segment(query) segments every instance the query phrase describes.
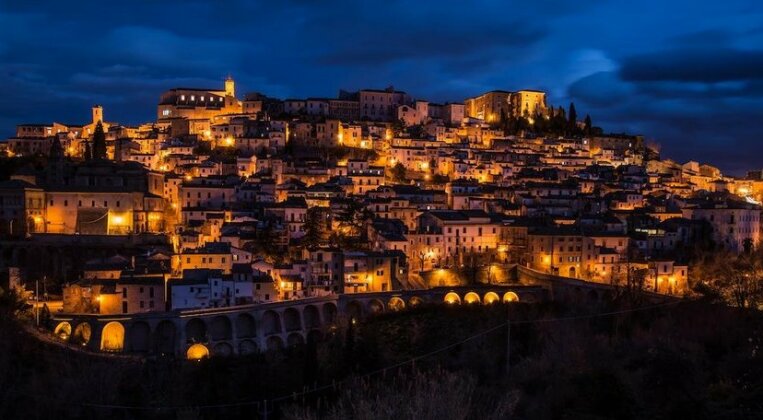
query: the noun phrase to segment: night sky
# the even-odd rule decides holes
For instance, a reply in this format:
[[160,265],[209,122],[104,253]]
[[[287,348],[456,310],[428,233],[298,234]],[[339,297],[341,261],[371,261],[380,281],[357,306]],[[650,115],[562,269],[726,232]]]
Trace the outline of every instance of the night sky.
[[566,106],[574,99],[579,116],[590,113],[595,124],[608,131],[638,133],[661,144],[664,156],[711,162],[732,173],[763,167],[763,5],[758,1],[645,0],[625,1],[349,1],[130,1],[120,5],[109,1],[2,1],[0,9],[0,136],[12,135],[16,123],[60,121],[66,123],[88,122],[92,103],[104,104],[106,120],[132,124],[152,120],[160,92],[172,87],[220,87],[228,72],[236,78],[239,97],[250,90],[281,98],[314,96],[335,97],[339,89],[382,88],[391,84],[415,97],[438,101],[457,101],[493,89],[540,89],[548,91],[550,104]]

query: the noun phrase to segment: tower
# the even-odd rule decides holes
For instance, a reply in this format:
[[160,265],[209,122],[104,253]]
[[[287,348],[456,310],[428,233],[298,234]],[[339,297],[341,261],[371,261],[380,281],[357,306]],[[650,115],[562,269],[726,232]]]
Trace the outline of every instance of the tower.
[[102,106],[98,105],[96,105],[92,107],[92,124],[96,124],[99,122],[103,123],[103,110]]
[[225,81],[225,90],[226,96],[233,97],[235,96],[235,83],[234,81],[230,75],[229,74]]

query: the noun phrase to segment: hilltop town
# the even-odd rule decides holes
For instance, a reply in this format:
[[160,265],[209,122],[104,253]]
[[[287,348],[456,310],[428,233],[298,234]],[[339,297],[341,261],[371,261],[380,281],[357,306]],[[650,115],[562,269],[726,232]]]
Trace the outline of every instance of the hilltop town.
[[736,255],[751,251],[760,242],[762,173],[753,170],[744,178],[726,176],[712,165],[668,160],[637,135],[607,134],[574,108],[548,105],[545,92],[533,90],[491,91],[459,102],[434,104],[393,88],[340,92],[336,98],[275,99],[256,92],[237,97],[235,82],[229,77],[220,89],[174,88],[159,95],[155,120],[133,127],[107,120],[108,110],[95,105],[86,124],[18,124],[15,136],[0,144],[4,165],[14,169],[0,185],[1,263],[15,283],[44,279],[51,293],[61,293],[62,313],[125,314],[225,307],[347,294],[509,282],[508,269],[518,265],[540,273],[610,285],[632,285],[657,294],[681,296],[694,291],[700,278],[692,278],[693,262],[715,251]]

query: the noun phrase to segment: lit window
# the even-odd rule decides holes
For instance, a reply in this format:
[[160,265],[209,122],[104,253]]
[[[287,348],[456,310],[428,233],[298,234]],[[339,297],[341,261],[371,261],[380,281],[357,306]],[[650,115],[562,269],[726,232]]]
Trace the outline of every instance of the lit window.
[[181,100],[184,101],[185,101],[186,97],[185,99],[185,95],[181,95]]
[[201,96],[200,99],[202,101],[204,101],[205,97],[204,99],[204,96]]
[[195,100],[195,96],[193,94],[191,97],[191,101],[194,101]]
[[171,112],[169,109],[165,109],[162,111],[162,115],[165,116],[169,116]]

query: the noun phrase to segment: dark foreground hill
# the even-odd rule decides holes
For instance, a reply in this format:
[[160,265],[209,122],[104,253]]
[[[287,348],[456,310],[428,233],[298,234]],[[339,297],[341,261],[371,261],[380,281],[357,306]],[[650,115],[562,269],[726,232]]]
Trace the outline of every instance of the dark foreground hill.
[[606,419],[669,418],[718,419],[763,418],[763,365],[760,354],[763,325],[759,314],[701,302],[682,303],[632,312],[632,306],[618,305],[579,308],[556,305],[516,305],[511,307],[511,364],[506,372],[506,307],[430,307],[379,316],[360,323],[340,327],[322,343],[313,343],[281,353],[193,362],[91,354],[39,340],[3,311],[0,323],[0,418],[131,418],[167,419],[259,418],[266,410],[269,418],[497,418]]

